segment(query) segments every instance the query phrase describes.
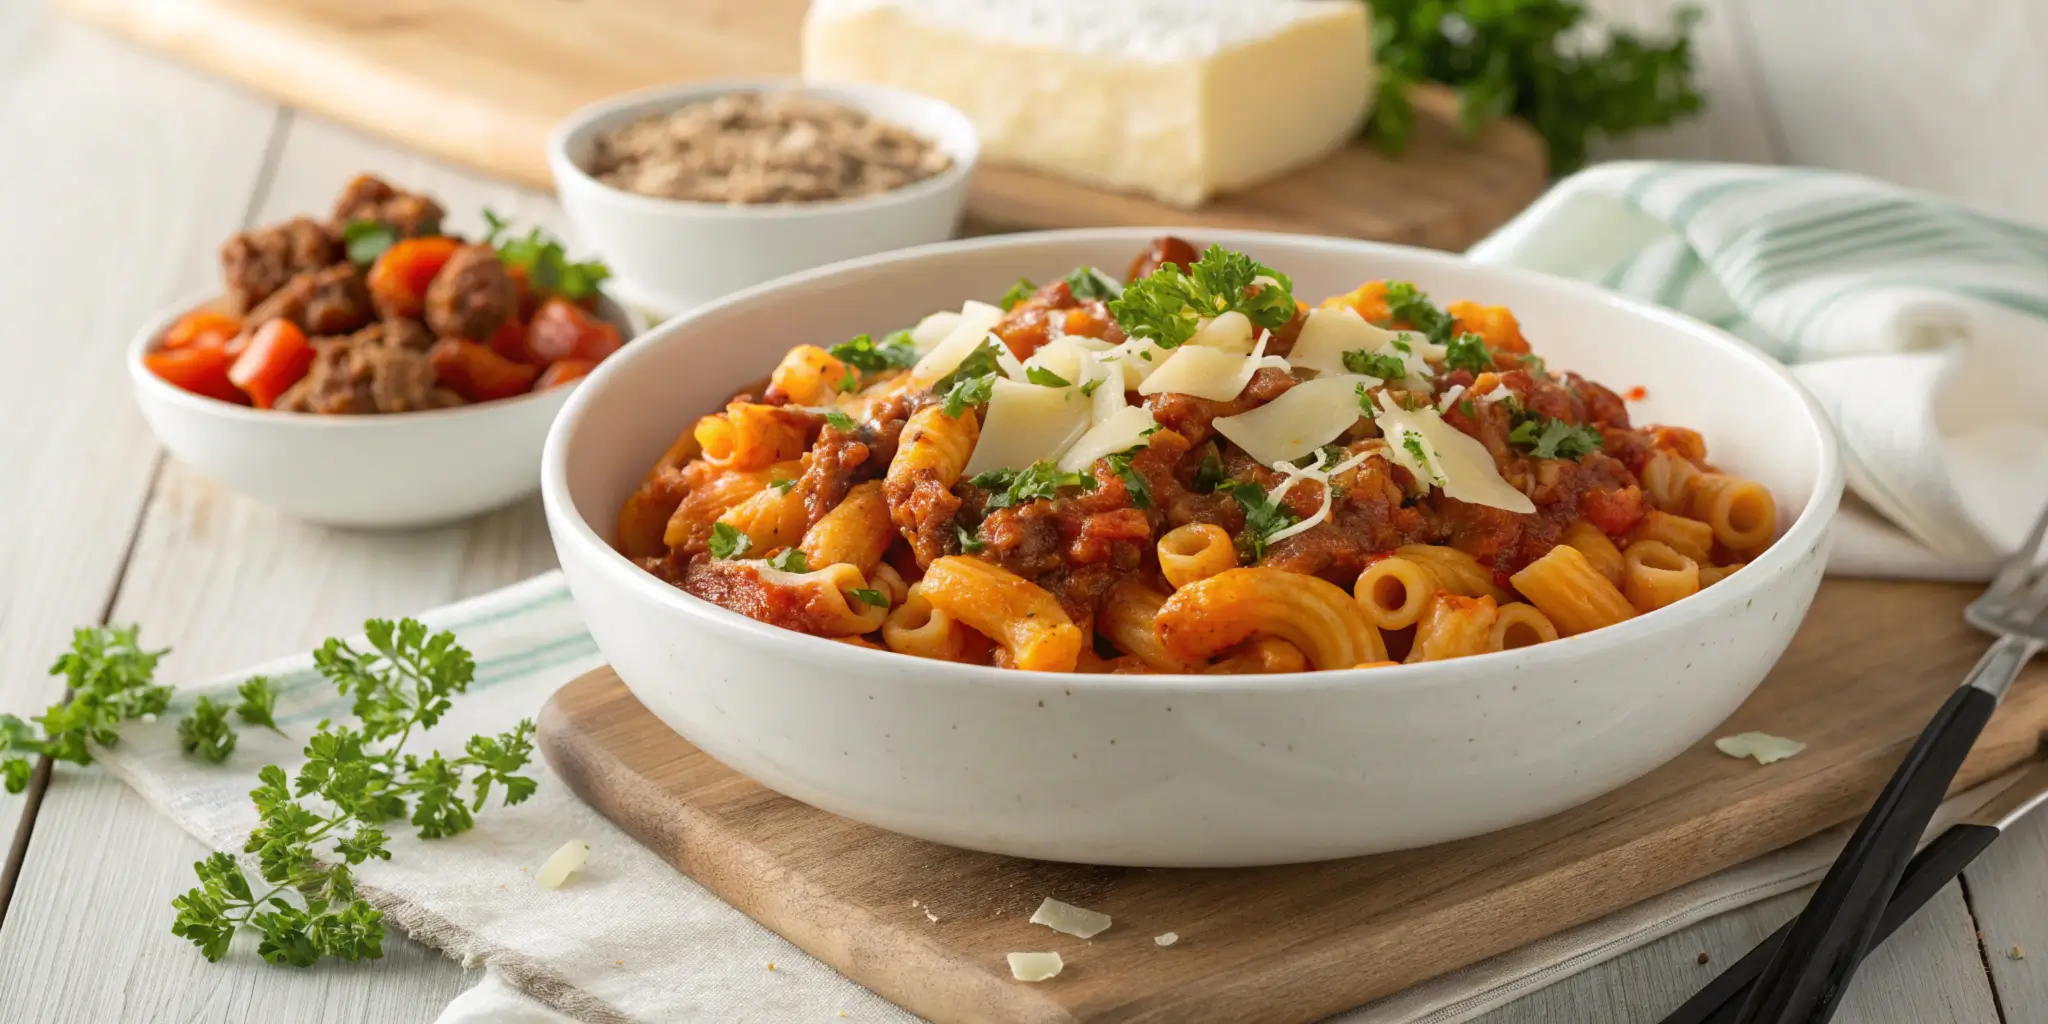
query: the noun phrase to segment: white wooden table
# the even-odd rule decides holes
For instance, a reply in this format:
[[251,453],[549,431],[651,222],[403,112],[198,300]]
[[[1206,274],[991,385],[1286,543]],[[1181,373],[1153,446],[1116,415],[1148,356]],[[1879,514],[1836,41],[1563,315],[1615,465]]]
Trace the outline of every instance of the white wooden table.
[[[130,332],[155,310],[212,284],[217,243],[240,227],[326,207],[345,177],[365,168],[438,195],[468,230],[481,204],[562,228],[551,199],[465,174],[292,112],[48,14],[37,0],[0,2],[0,709],[26,715],[59,696],[59,684],[43,673],[76,624],[140,621],[147,641],[177,648],[164,673],[173,681],[200,679],[311,646],[370,617],[410,613],[522,579],[554,565],[537,502],[452,527],[402,534],[340,532],[307,526],[219,490],[161,454],[131,404],[121,354]],[[22,797],[0,797],[0,850],[11,850],[0,879],[0,1021],[427,1022],[476,978],[431,950],[394,936],[382,962],[302,971],[263,965],[245,948],[216,966],[169,933],[171,897],[189,887],[201,847],[102,772],[61,768]],[[1862,972],[1839,1020],[1907,1024],[2048,1021],[2048,818],[2007,837],[1879,953]],[[1846,97],[1850,110],[1819,113],[1794,77],[1792,107],[1770,105],[1771,74],[1749,69],[1827,21],[1857,18],[1856,0],[1807,0],[1723,10],[1700,42],[1719,106],[1716,117],[1650,148],[1749,159],[1855,160],[1918,184],[1969,191],[1940,170],[1861,153],[1871,141],[1848,126],[1880,116],[1886,97]],[[1490,1023],[1652,1020],[1697,988],[1717,966],[1729,962],[1798,907],[1797,894],[1723,916],[1574,977],[1483,1018]],[[1980,197],[2043,204],[2039,163],[2007,159],[2015,133],[1965,132],[1944,116],[1928,118],[1914,145],[1961,145],[1965,161],[1997,164]],[[1963,84],[1983,99],[2018,96],[2048,114],[2048,78],[1980,60]],[[2048,33],[2034,0],[1985,0],[1962,5],[2009,12],[2002,31]],[[1810,128],[1840,155],[1789,149],[1785,133]],[[1609,0],[1624,13],[1661,2]],[[2030,960],[2009,959],[2013,945],[2036,951]]]

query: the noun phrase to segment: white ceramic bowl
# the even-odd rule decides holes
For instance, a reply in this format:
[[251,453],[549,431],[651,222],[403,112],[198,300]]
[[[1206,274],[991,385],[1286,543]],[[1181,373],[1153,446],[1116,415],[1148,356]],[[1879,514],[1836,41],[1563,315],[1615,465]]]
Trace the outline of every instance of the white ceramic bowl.
[[1066,676],[953,665],[856,648],[767,626],[680,592],[638,568],[607,545],[620,504],[681,429],[772,366],[787,346],[889,329],[970,297],[993,297],[1020,275],[1043,281],[1084,263],[1120,269],[1155,231],[1115,229],[991,237],[854,261],[758,287],[663,325],[591,376],[558,418],[543,458],[543,495],[558,554],[585,620],[610,663],[647,708],[708,753],[772,788],[840,815],[946,844],[1021,856],[1119,865],[1231,866],[1325,859],[1436,843],[1515,825],[1582,803],[1637,777],[1704,737],[1750,694],[1790,640],[1817,587],[1842,482],[1832,435],[1814,403],[1781,367],[1710,326],[1579,284],[1422,250],[1350,241],[1254,233],[1187,231],[1184,237],[1241,249],[1292,275],[1299,295],[1320,298],[1381,277],[1410,278],[1441,300],[1469,298],[1511,306],[1549,366],[1577,370],[1619,388],[1645,385],[1649,399],[1631,409],[1642,420],[1700,428],[1717,463],[1766,482],[1778,498],[1783,536],[1756,562],[1693,598],[1609,628],[1519,651],[1385,669],[1264,676]]
[[[583,108],[562,121],[550,139],[548,157],[559,197],[583,242],[604,255],[614,274],[611,285],[624,300],[665,316],[689,310],[735,290],[804,269],[861,256],[948,239],[957,229],[979,148],[977,131],[963,113],[941,101],[888,87],[865,85],[808,85],[789,80],[766,79],[695,83],[630,93]],[[648,197],[607,186],[585,172],[597,136],[639,118],[734,91],[778,91],[796,89],[861,110],[932,139],[953,158],[953,166],[942,174],[881,195],[833,202],[736,206]]]
[[[171,453],[217,483],[308,521],[336,526],[386,528],[416,527],[464,518],[511,504],[536,490],[538,458],[552,420],[581,382],[512,398],[442,410],[363,416],[326,416],[259,410],[192,394],[159,378],[142,362],[167,328],[185,313],[213,301],[205,295],[176,305],[139,332],[131,343],[127,362],[137,403],[157,438]],[[638,320],[608,300],[599,309],[631,341]]]

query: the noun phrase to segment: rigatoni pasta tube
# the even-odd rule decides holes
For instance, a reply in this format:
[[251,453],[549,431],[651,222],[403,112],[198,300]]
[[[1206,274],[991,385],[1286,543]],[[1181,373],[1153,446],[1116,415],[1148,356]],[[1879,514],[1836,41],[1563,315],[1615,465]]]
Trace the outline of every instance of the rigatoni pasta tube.
[[1692,486],[1701,473],[1692,462],[1681,455],[1667,450],[1657,450],[1646,461],[1640,477],[1646,496],[1653,507],[1666,512],[1684,514],[1691,508]]
[[1608,626],[1632,617],[1636,610],[1618,588],[1588,562],[1578,549],[1560,544],[1510,578],[1514,586],[1551,620],[1561,635],[1572,635]]
[[803,430],[780,408],[756,403],[735,402],[728,405],[726,413],[702,417],[693,430],[705,461],[737,470],[752,470],[764,468],[774,463],[798,458],[804,452],[806,441]]
[[1110,589],[1097,613],[1096,629],[1120,651],[1137,657],[1156,671],[1185,673],[1199,671],[1205,661],[1178,658],[1167,652],[1155,629],[1155,622],[1168,596],[1140,582],[1126,579]]
[[1442,660],[1485,653],[1497,615],[1497,605],[1489,595],[1475,598],[1448,593],[1435,594],[1417,625],[1414,640],[1407,661],[1412,662]]
[[1201,580],[1175,592],[1162,609],[1155,628],[1168,653],[1189,661],[1203,661],[1256,635],[1276,636],[1298,647],[1316,669],[1350,668],[1363,662],[1385,660],[1386,654],[1382,639],[1352,595],[1323,579],[1269,568],[1238,568]]
[[1227,531],[1216,525],[1191,523],[1174,528],[1161,537],[1157,545],[1157,552],[1162,573],[1175,589],[1237,567],[1237,557],[1232,539]]
[[896,536],[880,481],[870,480],[852,487],[839,504],[826,513],[803,534],[801,546],[811,565],[843,563],[852,565],[865,574],[872,574]]
[[1500,606],[1488,638],[1487,650],[1491,652],[1516,649],[1557,640],[1559,636],[1557,628],[1540,610],[1525,602],[1513,602]]
[[970,656],[973,647],[971,631],[948,614],[933,607],[925,597],[920,585],[911,585],[902,600],[887,615],[881,630],[885,644],[892,650],[914,656],[938,660],[961,662],[973,660]]
[[767,489],[775,480],[793,478],[799,468],[799,463],[792,461],[764,469],[749,471],[720,471],[715,466],[702,473],[698,485],[683,497],[671,515],[664,529],[664,543],[674,547],[685,544],[692,538],[708,534],[711,525],[728,511]]
[[1699,571],[1700,586],[1704,588],[1725,578],[1743,567],[1745,563],[1739,562],[1721,566],[1700,566]]
[[768,394],[786,397],[791,404],[807,406],[821,405],[839,392],[849,373],[847,365],[818,346],[800,345],[791,349],[770,376]]
[[931,605],[995,641],[1008,652],[1012,663],[1021,670],[1072,672],[1085,639],[1054,597],[1041,587],[993,564],[965,556],[945,556],[932,562],[919,586]]
[[[765,486],[745,500],[734,505],[719,516],[717,521],[733,527],[746,535],[749,540],[748,550],[761,553],[795,545],[805,534],[807,514],[801,495]],[[810,564],[825,565],[830,561],[814,560]]]
[[1694,517],[1707,523],[1713,531],[1714,537],[1729,549],[1740,551],[1760,548],[1770,541],[1776,525],[1775,501],[1769,490],[1754,481],[1718,473],[1706,473],[1699,476],[1693,486],[1691,512]]
[[1601,529],[1583,520],[1572,523],[1563,534],[1563,543],[1580,550],[1591,564],[1612,582],[1618,585],[1622,583],[1625,559],[1621,550]]
[[1631,541],[1656,541],[1664,544],[1680,554],[1700,564],[1707,564],[1715,537],[1712,526],[1700,520],[1654,510],[1647,513],[1630,534]]
[[804,618],[820,636],[843,636],[870,633],[883,626],[888,609],[871,605],[853,596],[853,591],[868,589],[865,578],[851,566],[838,564],[803,573],[790,573],[764,567],[758,570],[763,581],[796,590],[805,600]]
[[1401,629],[1415,624],[1440,589],[1436,575],[1405,556],[1394,555],[1378,559],[1366,566],[1355,582],[1352,593],[1375,628],[1383,630]]
[[1494,583],[1491,570],[1480,564],[1474,556],[1460,549],[1446,546],[1417,544],[1396,547],[1395,553],[1414,562],[1430,572],[1436,579],[1440,589],[1468,597],[1491,596],[1498,602],[1511,598]]
[[1307,658],[1294,645],[1276,637],[1256,637],[1210,665],[1205,671],[1211,674],[1271,674],[1304,671],[1308,668]]
[[1698,563],[1680,554],[1667,545],[1657,541],[1643,540],[1631,544],[1625,554],[1624,594],[1639,612],[1647,612],[1667,605],[1696,593],[1700,586]]

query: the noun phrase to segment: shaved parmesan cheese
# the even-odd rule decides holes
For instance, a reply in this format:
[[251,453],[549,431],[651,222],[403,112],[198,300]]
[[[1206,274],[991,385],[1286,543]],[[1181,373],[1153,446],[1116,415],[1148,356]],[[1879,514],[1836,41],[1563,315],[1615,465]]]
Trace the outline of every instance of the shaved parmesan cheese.
[[926,386],[952,372],[988,338],[989,331],[1002,319],[1003,311],[998,307],[971,300],[965,303],[953,330],[929,350],[912,369],[912,379]]
[[[1151,412],[1145,408],[1125,406],[1091,428],[1061,456],[1058,466],[1063,472],[1076,472],[1090,468],[1098,459],[1147,443],[1146,438],[1158,425]],[[1110,385],[1097,390],[1096,399],[1101,400],[1103,395],[1114,390]]]
[[1055,952],[1035,953],[1013,952],[1006,955],[1014,979],[1026,982],[1035,982],[1048,980],[1057,976],[1063,968],[1062,958]]
[[953,332],[961,322],[961,314],[954,311],[938,311],[927,316],[911,329],[910,339],[915,349],[920,353],[928,352]]
[[1503,385],[1496,385],[1494,388],[1478,396],[1477,401],[1482,404],[1491,404],[1510,399],[1515,397],[1515,393],[1509,388]]
[[1080,372],[1079,359],[1082,354],[1107,352],[1113,347],[1102,340],[1081,336],[1062,336],[1039,347],[1030,358],[1023,361],[1025,367],[1038,367],[1053,373],[1074,384],[1084,383],[1084,379]]
[[1434,349],[1441,350],[1441,346],[1432,346],[1425,342],[1419,334],[1402,333],[1374,351],[1374,355],[1391,356],[1400,360],[1403,364],[1405,372],[1403,376],[1395,380],[1394,384],[1402,389],[1426,394],[1432,392],[1433,388],[1428,379],[1432,369],[1426,359],[1427,350]]
[[1502,479],[1492,456],[1482,443],[1445,423],[1436,409],[1406,410],[1390,403],[1382,392],[1376,420],[1388,444],[1390,459],[1413,474],[1420,482],[1437,487],[1451,498],[1525,514],[1536,511],[1532,500]]
[[583,866],[587,860],[589,853],[588,843],[573,840],[564,844],[549,857],[535,877],[538,884],[547,889],[556,889],[562,886],[571,874]]
[[1162,365],[1169,355],[1169,350],[1163,349],[1150,339],[1132,338],[1112,348],[1102,356],[1103,362],[1119,366],[1125,374],[1125,389],[1134,389]]
[[1243,390],[1258,366],[1244,355],[1190,344],[1177,348],[1157,370],[1148,376],[1137,388],[1142,396],[1169,392],[1218,401],[1234,400]]
[[1375,450],[1358,453],[1328,469],[1314,467],[1304,468],[1281,462],[1277,468],[1288,478],[1268,493],[1268,500],[1277,505],[1280,500],[1297,481],[1310,480],[1322,485],[1319,509],[1311,515],[1266,537],[1266,541],[1269,545],[1307,531],[1326,520],[1332,508],[1333,500],[1331,482],[1336,476],[1357,466],[1379,453]]
[[1090,425],[1091,403],[1072,387],[1050,387],[1002,379],[996,379],[982,424],[980,438],[964,471],[968,477],[993,469],[1022,469],[1039,460],[1056,458],[1085,433]]
[[1235,310],[1230,310],[1203,324],[1188,341],[1185,345],[1200,346],[1242,355],[1252,350],[1254,335],[1253,326],[1247,315]]
[[1349,306],[1314,309],[1308,316],[1288,358],[1294,366],[1330,374],[1347,372],[1342,356],[1349,351],[1374,351],[1385,347],[1400,335],[1371,325]]
[[1753,731],[1716,739],[1715,747],[1725,755],[1736,758],[1751,757],[1763,766],[1795,755],[1807,748],[1805,743],[1760,732]]
[[1043,925],[1061,933],[1084,939],[1089,939],[1109,928],[1112,922],[1111,916],[1046,897],[1030,919],[1030,923]]
[[1363,416],[1356,397],[1358,387],[1378,385],[1377,379],[1361,375],[1338,374],[1300,383],[1267,404],[1243,414],[1215,419],[1214,427],[1259,462],[1269,467],[1301,457],[1335,439]]
[[1467,390],[1465,385],[1455,385],[1446,392],[1439,401],[1438,406],[1439,411],[1448,411]]
[[1171,946],[1175,944],[1179,939],[1177,933],[1169,931],[1154,938],[1155,944],[1162,947]]

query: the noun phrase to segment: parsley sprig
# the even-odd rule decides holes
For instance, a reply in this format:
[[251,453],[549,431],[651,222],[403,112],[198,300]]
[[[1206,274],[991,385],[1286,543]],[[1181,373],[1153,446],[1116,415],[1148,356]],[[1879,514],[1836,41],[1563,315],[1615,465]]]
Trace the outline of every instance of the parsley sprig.
[[1460,332],[1448,341],[1444,365],[1447,370],[1465,369],[1477,374],[1492,371],[1494,364],[1493,356],[1479,335],[1468,332]]
[[967,482],[990,493],[984,508],[991,511],[1024,504],[1030,501],[1055,498],[1060,488],[1078,488],[1084,491],[1092,490],[1097,486],[1093,476],[1084,471],[1062,472],[1053,462],[1040,460],[1020,471],[1007,469],[990,470],[976,475]]
[[1590,425],[1570,425],[1559,419],[1534,413],[1521,413],[1507,437],[1510,444],[1523,448],[1539,459],[1560,458],[1576,461],[1603,447],[1603,438],[1598,429]]
[[917,362],[919,355],[907,330],[900,330],[887,335],[879,344],[868,334],[859,335],[828,350],[830,355],[851,367],[867,373],[877,373],[892,369],[907,369]]
[[1150,275],[1126,286],[1121,295],[1107,303],[1109,311],[1129,337],[1150,339],[1161,348],[1174,348],[1188,341],[1199,328],[1201,320],[1234,310],[1243,313],[1256,326],[1275,331],[1293,319],[1295,308],[1289,277],[1242,254],[1213,244],[1185,274],[1178,265],[1167,263]]
[[435,751],[423,756],[405,750],[415,734],[435,725],[474,679],[474,659],[447,631],[430,635],[423,624],[410,619],[365,623],[367,650],[330,638],[314,655],[315,667],[343,696],[352,696],[357,726],[323,722],[304,748],[309,760],[292,779],[277,765],[264,766],[250,795],[261,820],[243,847],[254,859],[261,885],[253,885],[240,860],[223,851],[194,864],[199,885],[175,899],[173,933],[192,941],[211,962],[224,958],[235,935],[246,927],[261,934],[258,955],[269,963],[306,967],[324,958],[352,961],[382,957],[383,915],[359,896],[351,869],[373,859],[391,859],[385,824],[397,818],[409,821],[423,840],[466,832],[495,789],[508,806],[530,797],[538,784],[519,772],[531,761],[533,724],[525,719],[505,734],[471,736],[457,758]]
[[951,372],[934,383],[932,390],[934,394],[942,396],[942,411],[948,418],[958,418],[966,407],[980,405],[989,401],[993,393],[993,385],[1000,371],[1000,364],[997,357],[998,347],[996,342],[985,340]]
[[1453,318],[1443,309],[1435,305],[1426,294],[1409,282],[1389,280],[1383,298],[1394,324],[1407,324],[1410,329],[1422,333],[1430,343],[1442,345],[1448,343],[1454,324]]
[[1342,356],[1343,364],[1348,371],[1387,380],[1401,379],[1406,373],[1406,363],[1396,354],[1377,354],[1361,349],[1344,352]]
[[139,645],[139,628],[132,625],[124,627],[91,627],[74,630],[71,650],[58,658],[49,673],[66,679],[67,696],[32,719],[33,725],[11,714],[0,714],[0,777],[9,793],[20,793],[27,787],[37,756],[80,764],[91,763],[88,743],[114,747],[118,741],[118,728],[123,722],[166,711],[173,688],[153,683],[156,664],[169,649],[147,650]]
[[1469,136],[1494,116],[1513,115],[1528,121],[1547,141],[1552,174],[1565,174],[1586,163],[1589,140],[1596,136],[1624,137],[1642,129],[1665,126],[1699,114],[1705,102],[1694,83],[1689,34],[1701,15],[1697,8],[1682,5],[1673,16],[1668,39],[1662,41],[1620,26],[1604,25],[1604,45],[1571,45],[1569,41],[1584,38],[1591,13],[1583,0],[1373,0],[1376,63],[1381,67],[1381,85],[1369,133],[1383,149],[1399,153],[1415,123],[1407,89],[1419,82],[1436,80],[1459,92],[1461,129]]
[[511,222],[486,207],[482,212],[488,228],[484,243],[495,247],[502,262],[509,268],[522,271],[531,287],[541,293],[579,301],[596,295],[600,284],[611,276],[610,268],[601,261],[570,262],[561,242],[538,227],[532,228],[525,236],[509,236]]

